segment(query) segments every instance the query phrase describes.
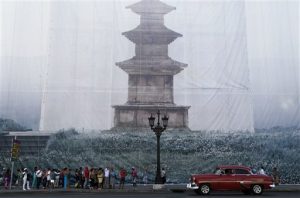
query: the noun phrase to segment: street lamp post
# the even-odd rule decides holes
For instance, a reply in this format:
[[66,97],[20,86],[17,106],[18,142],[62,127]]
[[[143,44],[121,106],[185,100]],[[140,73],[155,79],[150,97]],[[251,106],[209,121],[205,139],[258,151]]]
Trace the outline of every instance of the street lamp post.
[[160,163],[160,137],[163,131],[165,131],[167,127],[168,121],[169,118],[165,115],[164,116],[161,120],[162,120],[162,125],[161,127],[160,120],[160,110],[158,110],[157,115],[157,123],[155,127],[155,116],[154,118],[151,113],[151,116],[147,119],[149,120],[149,124],[151,128],[154,132],[157,138],[157,167],[155,180],[155,184],[162,184],[161,172]]

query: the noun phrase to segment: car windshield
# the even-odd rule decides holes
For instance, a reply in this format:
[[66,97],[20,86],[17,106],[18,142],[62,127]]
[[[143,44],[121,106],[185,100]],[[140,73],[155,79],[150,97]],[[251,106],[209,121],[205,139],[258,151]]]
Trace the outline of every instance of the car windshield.
[[218,168],[216,170],[215,168],[214,174],[218,175],[223,174],[224,174],[224,170],[222,170]]
[[214,172],[214,174],[218,175],[222,172],[221,171],[220,169],[216,169]]
[[235,174],[249,174],[251,173],[247,170],[243,169],[236,169],[234,170]]

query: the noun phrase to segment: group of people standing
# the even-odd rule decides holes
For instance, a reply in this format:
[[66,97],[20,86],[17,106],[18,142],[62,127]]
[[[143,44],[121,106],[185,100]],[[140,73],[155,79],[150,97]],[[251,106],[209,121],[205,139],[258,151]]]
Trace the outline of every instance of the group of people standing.
[[60,170],[56,169],[46,168],[48,169],[41,169],[37,167],[34,167],[34,169],[31,173],[27,168],[17,170],[17,178],[16,182],[17,186],[22,180],[23,184],[23,190],[38,189],[42,188],[44,189],[49,188],[47,189],[52,189],[56,187],[62,187],[67,188],[68,185],[69,187],[70,175],[70,171],[68,168],[64,168]]
[[[70,183],[74,184],[74,188],[91,189],[113,189],[117,188],[122,189],[124,188],[125,181],[131,182],[134,189],[135,189],[139,180],[141,184],[148,185],[149,173],[147,169],[138,174],[137,168],[133,167],[128,172],[123,166],[119,171],[115,171],[113,167],[99,168],[90,168],[86,166],[85,168],[80,167],[80,168],[73,171],[67,167],[60,170],[58,169],[53,169],[49,168],[43,169],[36,167],[35,166],[33,171],[30,171],[26,168],[18,169],[13,182],[17,186],[22,187],[23,190],[38,189],[45,189],[64,188],[66,189],[70,187]],[[9,188],[11,173],[9,169],[3,171],[4,183],[5,189]],[[166,179],[166,172],[163,168],[161,172],[163,182],[165,183]],[[115,185],[118,183],[118,186]]]
[[89,189],[87,188],[93,189],[114,188],[115,188],[115,181],[117,177],[117,175],[113,168],[110,169],[106,167],[107,168],[91,168],[85,167],[84,170],[81,166],[80,168],[75,170],[75,188],[80,188]]
[[33,171],[29,171],[27,168],[17,169],[17,173],[13,175],[13,181],[10,181],[11,178],[11,173],[10,169],[4,170],[4,185],[5,189],[9,189],[10,182],[14,185],[18,187],[22,187],[23,190],[40,189],[40,188],[47,189],[51,189],[61,187],[66,188],[70,186],[71,172],[68,168],[64,168],[60,170],[56,169],[46,168],[48,169],[41,169],[35,166]]
[[[85,167],[84,170],[81,166],[80,168],[75,170],[75,188],[92,189],[115,189],[116,187],[117,180],[119,180],[119,189],[123,189],[124,187],[125,181],[127,176],[130,176],[132,182],[133,188],[137,188],[138,176],[137,169],[134,167],[131,168],[131,172],[129,174],[127,171],[123,166],[117,173],[111,166],[111,168],[107,167],[103,169],[104,168],[91,168]],[[149,171],[145,170],[142,176],[144,185],[148,183],[148,172]]]
[[[25,169],[18,169],[17,172],[17,176],[16,183],[14,183],[18,186],[23,185],[23,189],[30,189],[29,182],[30,175],[29,174],[27,168],[23,168]],[[11,174],[11,170],[9,169],[3,169],[4,174],[3,175],[4,188],[7,189],[10,187]]]

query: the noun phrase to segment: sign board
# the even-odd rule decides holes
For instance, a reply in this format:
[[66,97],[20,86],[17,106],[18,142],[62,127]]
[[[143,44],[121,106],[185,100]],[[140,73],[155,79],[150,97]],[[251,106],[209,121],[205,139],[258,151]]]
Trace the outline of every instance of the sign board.
[[20,146],[21,142],[19,140],[15,140],[14,138],[13,142],[11,154],[12,154],[11,157],[12,155],[12,160],[17,160],[19,157],[20,150]]

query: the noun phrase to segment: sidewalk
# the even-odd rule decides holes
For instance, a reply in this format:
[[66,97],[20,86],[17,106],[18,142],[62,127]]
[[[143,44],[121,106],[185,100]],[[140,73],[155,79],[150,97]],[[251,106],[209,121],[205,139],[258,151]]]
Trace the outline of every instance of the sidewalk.
[[300,192],[300,184],[284,184],[277,186],[273,189],[271,191],[277,192],[275,191],[282,192]]
[[[102,190],[94,189],[80,189],[82,188],[77,189],[73,187],[69,188],[66,190],[63,189],[65,188],[46,189],[44,189],[40,188],[39,190],[35,189],[28,190],[24,191],[23,192],[22,187],[18,187],[12,186],[12,189],[10,190],[5,190],[3,186],[0,187],[0,194],[3,193],[7,193],[11,192],[16,193],[41,193],[62,192],[69,193],[67,192],[90,193],[88,192],[92,193],[103,192],[103,193],[110,192],[147,192],[156,191],[154,190],[153,189],[153,184],[150,184],[145,186],[142,184],[138,185],[136,189],[133,188],[131,184],[128,184],[124,186],[124,189],[114,188],[116,189],[100,189]],[[165,188],[161,190],[164,191],[168,190]]]
[[[149,184],[145,186],[141,184],[136,187],[138,188],[134,189],[133,189],[132,185],[128,184],[129,185],[126,185],[124,189],[104,189],[100,190],[80,189],[70,188],[66,190],[62,189],[64,188],[48,189],[32,190],[24,191],[20,188],[13,187],[12,190],[6,190],[2,187],[0,187],[0,193],[25,193],[23,192],[30,193],[50,193],[54,192],[69,193],[69,192],[76,193],[100,193],[121,192],[121,193],[128,192],[142,193],[149,192],[156,192],[160,193],[172,191],[170,192],[182,192],[186,191],[186,184],[166,184],[162,189],[158,190],[154,190],[153,188],[153,184]],[[278,192],[300,192],[300,184],[284,184],[277,186],[273,189],[267,191]]]

